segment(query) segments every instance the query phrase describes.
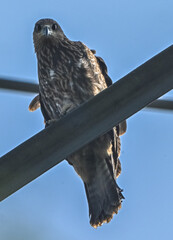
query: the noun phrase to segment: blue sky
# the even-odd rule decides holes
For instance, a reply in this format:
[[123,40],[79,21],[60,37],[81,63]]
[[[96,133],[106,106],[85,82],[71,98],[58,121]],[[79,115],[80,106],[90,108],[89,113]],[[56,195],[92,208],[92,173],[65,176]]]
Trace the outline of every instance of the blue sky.
[[[26,240],[83,239],[98,239],[102,240],[110,238],[122,240],[149,239],[171,239],[173,235],[172,224],[173,206],[173,193],[172,189],[173,181],[172,171],[173,167],[172,127],[172,113],[143,110],[128,119],[128,131],[122,138],[122,149],[121,158],[123,171],[117,183],[124,189],[125,198],[121,209],[111,222],[95,230],[89,226],[88,209],[83,184],[72,168],[64,161],[5,200],[0,203],[0,239],[5,240]],[[32,40],[32,33],[35,22],[41,18],[49,17],[58,21],[66,34],[70,39],[83,41],[89,48],[96,49],[98,55],[102,57],[107,64],[110,75],[114,82],[156,54],[172,44],[173,34],[173,20],[172,16],[173,2],[169,0],[147,0],[143,1],[135,0],[106,0],[86,1],[76,0],[24,1],[18,0],[12,1],[1,1],[0,16],[1,27],[0,42],[0,76],[12,77],[37,82],[37,67]],[[1,118],[0,131],[0,152],[1,156],[44,128],[43,119],[39,110],[33,113],[28,112],[28,106],[34,95],[0,90],[0,114]],[[166,97],[171,98],[173,93],[168,93]]]

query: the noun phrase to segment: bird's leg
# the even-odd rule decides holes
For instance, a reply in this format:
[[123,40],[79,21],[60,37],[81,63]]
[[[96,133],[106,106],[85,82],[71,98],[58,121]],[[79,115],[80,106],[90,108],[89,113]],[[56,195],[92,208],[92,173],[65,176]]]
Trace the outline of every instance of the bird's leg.
[[58,121],[58,119],[51,119],[47,121],[45,121],[45,128],[46,128],[54,123]]
[[76,107],[72,104],[71,104],[64,106],[61,111],[62,112],[62,116],[64,116],[68,114],[73,111]]
[[60,114],[59,115],[59,119],[52,119],[45,121],[45,128],[51,125],[56,122],[61,118],[74,110],[74,106],[72,105],[67,106],[69,107],[66,106],[63,110],[62,108],[63,115],[62,113]]

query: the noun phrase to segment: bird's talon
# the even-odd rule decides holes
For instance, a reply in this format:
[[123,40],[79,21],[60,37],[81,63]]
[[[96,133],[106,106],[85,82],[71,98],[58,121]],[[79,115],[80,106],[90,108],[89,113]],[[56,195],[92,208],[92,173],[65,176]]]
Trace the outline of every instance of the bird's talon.
[[57,122],[57,119],[52,119],[45,122],[45,127],[47,127],[51,125],[56,122]]

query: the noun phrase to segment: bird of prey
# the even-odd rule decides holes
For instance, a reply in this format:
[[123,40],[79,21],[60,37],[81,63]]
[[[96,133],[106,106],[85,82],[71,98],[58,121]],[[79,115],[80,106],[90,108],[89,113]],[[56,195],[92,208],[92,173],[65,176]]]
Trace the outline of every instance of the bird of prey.
[[[40,107],[45,120],[46,126],[65,115],[103,90],[110,86],[113,83],[107,73],[107,68],[102,58],[95,56],[95,51],[89,49],[86,45],[79,41],[72,41],[68,39],[57,22],[51,19],[41,19],[35,25],[33,36],[34,45],[38,63],[39,91],[39,95],[30,103],[29,110],[33,111]],[[87,197],[89,208],[90,224],[95,228],[112,219],[114,213],[118,213],[123,198],[122,191],[116,183],[116,179],[119,175],[121,171],[121,166],[119,158],[120,154],[120,137],[126,130],[126,122],[124,121],[107,133],[88,144],[76,152],[67,157],[67,161],[72,165],[79,176],[83,180]]]

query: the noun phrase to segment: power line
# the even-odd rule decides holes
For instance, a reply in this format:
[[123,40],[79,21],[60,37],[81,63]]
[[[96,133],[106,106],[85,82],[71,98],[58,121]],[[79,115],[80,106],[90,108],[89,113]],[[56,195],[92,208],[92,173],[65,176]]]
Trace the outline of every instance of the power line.
[[147,108],[152,108],[162,110],[169,110],[167,111],[173,110],[173,101],[169,100],[155,100],[155,101],[148,105]]
[[[39,89],[39,88],[38,84],[36,84],[29,82],[24,82],[12,79],[2,78],[0,78],[0,87],[1,89],[12,90],[24,92],[34,93],[38,93]],[[147,106],[145,107],[150,108],[154,108],[164,110],[173,110],[173,101],[169,100],[155,100],[155,101]]]
[[0,78],[0,88],[9,90],[13,90],[27,92],[34,93],[38,93],[38,84],[37,84],[26,82],[19,81],[11,79],[4,78]]
[[68,114],[61,119],[40,132],[5,155],[0,158],[0,200],[4,199],[46,171],[60,162],[72,153],[76,151],[99,136],[105,133],[113,127],[129,117],[173,88],[173,45],[168,48],[139,67],[115,83],[110,87],[83,104],[77,109]]

